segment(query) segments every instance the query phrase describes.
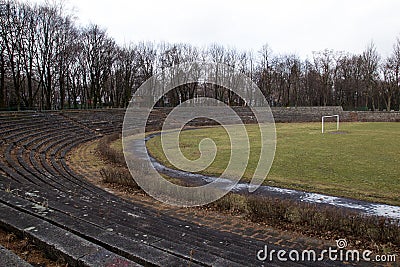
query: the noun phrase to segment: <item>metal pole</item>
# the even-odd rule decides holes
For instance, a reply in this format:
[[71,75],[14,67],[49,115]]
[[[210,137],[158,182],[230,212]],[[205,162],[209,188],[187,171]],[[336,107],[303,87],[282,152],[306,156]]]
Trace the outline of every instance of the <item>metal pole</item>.
[[337,132],[339,129],[339,115],[337,115]]

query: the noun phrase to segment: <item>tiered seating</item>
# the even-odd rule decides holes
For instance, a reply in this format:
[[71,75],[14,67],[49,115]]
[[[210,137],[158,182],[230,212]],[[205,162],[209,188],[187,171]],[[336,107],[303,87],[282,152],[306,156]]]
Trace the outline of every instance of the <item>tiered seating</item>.
[[270,108],[274,116],[275,122],[317,122],[321,121],[321,117],[325,115],[343,115],[343,110],[341,106],[328,106],[324,107],[276,107]]
[[104,110],[101,110],[89,110],[67,111],[60,114],[66,118],[66,119],[79,124],[84,127],[100,133],[107,134],[122,130],[122,125],[125,113],[125,109],[108,109]]
[[[105,265],[105,255],[110,255],[119,261],[125,259],[125,266],[151,265],[162,266],[209,266],[213,265],[234,266],[245,266],[259,264],[254,253],[265,246],[262,242],[232,234],[219,232],[171,217],[160,215],[155,211],[146,209],[139,205],[127,202],[91,184],[78,174],[74,173],[66,164],[65,157],[72,148],[90,140],[98,138],[102,135],[121,130],[124,110],[105,110],[103,111],[83,111],[36,113],[6,113],[0,115],[0,153],[0,211],[8,215],[0,218],[0,225],[6,225],[10,228],[21,229],[40,229],[30,235],[42,242],[49,242],[62,238],[65,245],[72,244],[76,246],[76,239],[87,244],[78,250],[60,249],[56,252],[65,256],[71,266],[77,265],[84,258],[86,263],[95,266]],[[32,227],[25,227],[30,219]],[[14,218],[10,213],[20,214]],[[41,229],[54,229],[49,232]],[[103,254],[99,256],[100,248]],[[61,237],[54,239],[57,234]],[[22,230],[27,233],[31,230]]]

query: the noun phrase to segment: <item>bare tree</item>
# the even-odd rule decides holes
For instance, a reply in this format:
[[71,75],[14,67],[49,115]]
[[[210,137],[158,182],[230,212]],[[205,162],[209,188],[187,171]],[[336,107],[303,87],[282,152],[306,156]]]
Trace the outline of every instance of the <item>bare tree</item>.
[[336,105],[340,105],[346,108],[358,107],[360,105],[364,105],[359,101],[362,101],[361,94],[362,89],[361,84],[362,84],[361,69],[361,56],[346,54],[341,57],[338,62],[335,78],[335,101]]
[[82,103],[86,103],[85,90],[88,88],[87,83],[87,73],[84,54],[83,52],[84,50],[83,46],[82,35],[78,32],[75,40],[73,45],[69,47],[68,54],[69,63],[67,67],[67,84],[68,82],[67,91],[67,101],[69,107],[78,108]]
[[62,15],[63,6],[61,4],[51,5],[47,5],[39,6],[37,12],[38,16],[37,29],[38,29],[37,36],[37,46],[38,52],[36,58],[41,87],[40,98],[40,107],[46,109],[52,109],[56,96],[55,91],[57,64],[57,55],[61,39],[60,35],[62,34],[62,29],[64,22]]
[[366,106],[368,106],[370,99],[372,103],[372,109],[375,110],[377,102],[375,97],[377,92],[377,81],[379,78],[379,64],[380,58],[376,50],[376,48],[373,42],[371,42],[361,56],[362,62],[361,68],[363,80],[363,85],[365,88],[364,94],[366,99]]
[[19,109],[21,105],[21,93],[20,95],[21,87],[21,81],[22,77],[21,70],[22,65],[21,62],[21,54],[23,35],[23,28],[21,16],[21,9],[15,2],[11,1],[6,1],[1,3],[1,15],[0,20],[1,34],[3,50],[2,56],[9,66],[12,76],[13,85],[14,91],[9,93],[14,95],[16,101],[10,105],[15,105]]
[[111,102],[114,107],[125,107],[127,106],[132,95],[137,87],[135,87],[136,83],[135,79],[138,74],[139,69],[138,62],[137,58],[138,54],[134,45],[131,45],[118,49],[117,56],[113,66],[112,77],[112,82],[113,84],[111,92],[109,92]]
[[5,89],[6,89],[5,85],[6,67],[6,56],[7,58],[6,52],[5,33],[2,31],[6,30],[4,29],[5,23],[3,26],[6,9],[6,2],[1,0],[0,5],[0,21],[2,25],[1,27],[0,25],[0,109],[2,109],[6,107],[6,94]]
[[69,65],[72,65],[76,58],[74,53],[79,52],[77,42],[79,42],[79,32],[75,27],[71,16],[64,16],[62,20],[59,31],[57,43],[56,58],[56,73],[58,77],[58,82],[59,98],[58,100],[60,109],[64,109],[67,96],[70,94],[70,79],[68,78],[70,69]]
[[400,81],[400,39],[399,38],[394,46],[392,55],[386,59],[382,66],[384,80],[380,84],[380,90],[383,95],[383,97],[386,107],[387,111],[390,111],[392,107],[392,103],[395,98],[396,94],[399,95]]
[[271,102],[275,102],[272,95],[272,65],[271,67],[272,61],[272,51],[268,45],[269,44],[265,44],[259,52],[260,61],[257,70],[256,83],[266,98],[269,98]]
[[38,17],[35,11],[37,10],[37,6],[31,6],[27,4],[21,4],[20,8],[21,10],[21,24],[23,32],[23,37],[21,41],[21,49],[20,54],[22,67],[24,71],[25,86],[22,89],[21,95],[23,100],[26,107],[30,108],[34,108],[34,98],[36,97],[38,90],[38,86],[34,86],[38,84],[38,79],[36,70],[37,66],[35,64],[35,58],[37,54],[37,34],[36,30]]
[[[263,46],[258,54],[254,55],[251,51],[239,51],[216,44],[204,49],[200,49],[189,44],[175,43],[174,44],[143,42],[122,47],[116,45],[114,39],[108,36],[106,31],[97,25],[89,25],[83,28],[76,26],[72,14],[67,14],[63,5],[58,2],[33,5],[12,0],[0,0],[0,108],[33,108],[37,106],[43,109],[74,107],[98,108],[106,105],[117,107],[126,107],[133,93],[141,84],[158,72],[166,79],[171,79],[171,73],[167,73],[167,68],[186,62],[201,61],[208,61],[225,64],[249,77],[255,82],[272,105],[290,106],[311,105],[341,105],[349,109],[365,107],[375,110],[383,107],[388,110],[400,108],[400,42],[398,38],[391,55],[382,62],[374,44],[370,43],[362,54],[346,54],[328,49],[314,53],[313,61],[303,60],[294,54],[274,55],[268,45]],[[158,105],[176,105],[200,95],[217,99],[231,105],[245,105],[244,101],[230,90],[214,84],[187,83],[172,90],[159,101]],[[253,99],[252,92],[247,92],[247,100],[255,104],[260,99]],[[216,68],[212,74],[218,77],[225,70]]]
[[[216,64],[220,64],[224,63],[225,54],[226,52],[224,47],[216,44],[212,44],[208,49],[208,56],[211,61],[212,62]],[[214,93],[214,98],[221,101],[224,101],[224,97],[226,89],[221,87],[216,84],[212,84],[212,89]],[[216,70],[215,77],[219,77],[220,74],[218,73],[219,69],[217,68],[216,67],[215,72]]]
[[[175,75],[178,73],[171,73],[173,69],[168,72],[165,69],[170,68],[180,64],[182,59],[181,51],[181,47],[179,45],[175,44],[172,45],[167,43],[162,43],[159,47],[160,51],[159,52],[159,61],[163,82],[168,82],[170,79],[171,81],[181,76]],[[160,101],[161,106],[167,105],[176,106],[183,102],[182,96],[180,92],[181,88],[180,87],[176,88],[172,88],[166,95],[166,99],[164,96]]]
[[338,62],[340,58],[340,53],[336,52],[336,53],[332,50],[327,49],[321,52],[313,52],[314,58],[314,66],[317,71],[320,75],[320,83],[321,89],[319,93],[320,99],[319,104],[324,106],[331,105],[335,88],[334,84],[337,67]]
[[89,87],[86,93],[89,107],[96,108],[102,106],[102,98],[104,95],[105,85],[111,74],[111,68],[114,61],[116,53],[114,41],[106,35],[106,31],[102,29],[97,25],[92,24],[83,30],[82,35],[83,46],[84,50],[85,66],[88,71],[88,85]]

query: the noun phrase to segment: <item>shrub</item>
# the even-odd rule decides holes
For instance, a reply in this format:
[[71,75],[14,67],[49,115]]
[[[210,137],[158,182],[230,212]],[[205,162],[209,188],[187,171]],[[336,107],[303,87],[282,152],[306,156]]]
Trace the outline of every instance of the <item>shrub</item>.
[[350,211],[335,207],[321,207],[320,205],[270,197],[247,196],[247,215],[249,219],[255,222],[264,222],[275,226],[292,227],[305,232],[323,236],[328,233],[337,237],[344,237],[351,238],[373,244],[392,244],[398,247],[400,246],[400,221],[376,216],[370,216]]
[[122,152],[121,151],[117,151],[114,149],[110,147],[111,141],[112,142],[116,140],[121,136],[117,133],[111,135],[105,136],[98,142],[97,148],[103,158],[111,162],[116,164],[125,166],[126,165],[124,156]]
[[102,181],[108,183],[113,183],[125,186],[128,186],[135,189],[139,189],[139,187],[132,177],[128,169],[127,169],[123,167],[106,167],[108,168],[103,168],[100,170],[100,174],[102,178]]
[[228,193],[228,194],[221,198],[211,204],[211,208],[212,207],[219,211],[229,211],[230,213],[237,214],[242,214],[247,213],[247,206],[246,197],[241,195],[232,193]]

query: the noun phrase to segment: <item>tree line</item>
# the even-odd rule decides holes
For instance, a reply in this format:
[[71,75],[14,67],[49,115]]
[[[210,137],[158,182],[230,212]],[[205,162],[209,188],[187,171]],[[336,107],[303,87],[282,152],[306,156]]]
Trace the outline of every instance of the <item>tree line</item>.
[[[0,0],[0,109],[37,109],[41,110],[75,108],[126,107],[136,89],[147,79],[169,67],[185,62],[196,61],[208,61],[226,64],[250,77],[261,90],[272,106],[316,106],[339,105],[347,109],[398,110],[400,103],[400,38],[394,43],[392,54],[386,58],[382,58],[377,51],[372,41],[361,54],[352,54],[341,51],[325,50],[313,53],[312,59],[303,60],[296,54],[275,55],[267,44],[257,52],[243,51],[214,44],[201,48],[185,43],[169,43],[139,42],[121,46],[99,25],[78,26],[74,14],[66,12],[62,3],[31,4],[12,0]],[[158,105],[176,105],[197,95],[201,85],[192,84],[171,90],[167,96],[168,101],[160,101]],[[227,90],[213,86],[213,96],[232,105],[244,104]]]

